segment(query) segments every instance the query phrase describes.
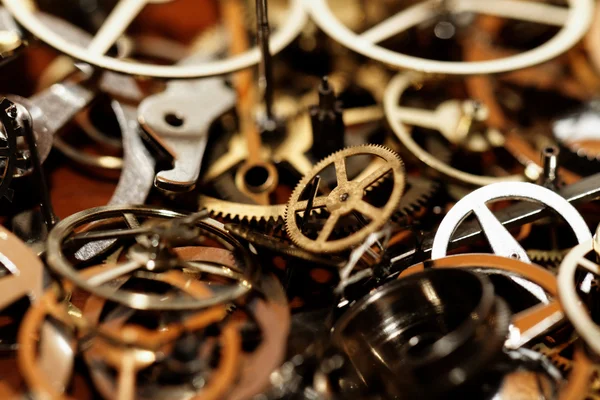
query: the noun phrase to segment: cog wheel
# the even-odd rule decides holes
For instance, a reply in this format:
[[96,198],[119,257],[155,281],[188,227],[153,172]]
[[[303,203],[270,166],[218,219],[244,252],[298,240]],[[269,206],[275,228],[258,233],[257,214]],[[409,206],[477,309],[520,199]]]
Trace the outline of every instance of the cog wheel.
[[554,347],[550,347],[543,343],[538,343],[531,349],[542,354],[550,360],[554,366],[558,368],[564,373],[568,372],[572,366],[572,361],[564,357],[560,354],[564,349],[573,344],[572,339],[566,342]]
[[400,217],[413,215],[427,206],[427,205],[440,186],[438,182],[426,178],[415,176],[407,176],[407,189],[401,198],[396,216]]
[[[286,230],[293,243],[306,250],[317,253],[331,253],[344,251],[361,242],[371,233],[381,228],[390,218],[399,205],[405,184],[405,176],[404,163],[398,155],[385,147],[376,145],[363,145],[347,148],[332,154],[321,161],[299,182],[291,196],[286,209]],[[389,173],[394,184],[390,186],[390,192],[384,204],[372,204],[366,189]],[[303,218],[298,214],[309,209],[322,209],[321,216],[324,222],[318,234],[307,236],[301,228]],[[366,155],[378,158],[378,162],[371,162],[371,167],[356,177],[350,180],[346,170],[346,160],[352,156]],[[332,189],[320,190],[316,188],[315,197],[309,207],[308,190],[315,177],[335,172],[336,186]],[[338,237],[334,233],[336,226],[348,217],[358,219],[363,227],[344,237]],[[333,167],[334,171],[327,167]]]
[[268,224],[277,226],[283,224],[284,220],[286,205],[270,205],[268,206],[239,203],[220,199],[208,196],[200,196],[199,202],[200,208],[206,208],[211,216],[217,218],[222,218],[228,221],[239,222]]
[[564,250],[556,249],[552,250],[528,249],[527,254],[532,262],[536,264],[542,265],[557,270],[568,250]]

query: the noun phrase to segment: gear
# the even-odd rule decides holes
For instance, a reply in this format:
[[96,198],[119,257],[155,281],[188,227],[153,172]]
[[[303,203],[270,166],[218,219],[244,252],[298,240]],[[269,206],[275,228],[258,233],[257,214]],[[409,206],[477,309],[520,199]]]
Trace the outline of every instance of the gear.
[[241,238],[251,243],[256,246],[265,248],[278,253],[295,258],[332,267],[339,268],[344,265],[345,260],[342,258],[328,256],[324,257],[310,253],[293,245],[286,240],[272,236],[267,235],[240,225],[227,224],[224,229],[233,235]]
[[559,345],[550,347],[543,342],[539,343],[532,347],[532,350],[536,351],[542,354],[548,358],[552,363],[554,365],[562,371],[560,372],[566,373],[571,370],[573,363],[571,359],[565,357],[560,354],[570,346],[573,346],[576,339],[576,337],[572,337],[564,343],[560,343]]
[[558,249],[550,250],[528,249],[527,253],[530,259],[533,263],[545,266],[550,268],[554,270],[557,270],[568,250],[560,250]]
[[407,189],[400,201],[396,215],[400,217],[413,215],[426,206],[439,188],[439,183],[428,179],[416,176],[407,176]]
[[274,225],[283,225],[286,205],[271,205],[267,206],[247,204],[240,203],[223,200],[208,196],[201,196],[199,200],[200,208],[206,208],[212,217],[221,218],[229,221],[253,223],[266,223]]
[[[286,209],[286,229],[292,241],[301,248],[317,253],[342,252],[361,242],[371,233],[379,229],[388,221],[399,204],[405,185],[404,163],[397,154],[383,146],[373,145],[362,145],[341,150],[320,161],[298,184],[291,196]],[[300,227],[298,213],[309,209],[325,209],[321,214],[327,218],[316,237],[308,237]],[[305,196],[308,188],[316,177],[334,171],[325,171],[329,166],[335,166],[336,186],[325,195],[318,196],[318,186],[311,207]],[[378,207],[364,200],[369,197],[365,189],[391,172],[393,181],[387,201]],[[357,155],[371,155],[379,158],[380,162],[371,162],[370,167],[353,180],[348,180],[346,169],[346,159]],[[330,238],[336,226],[349,215],[355,218],[364,226],[357,231],[347,236]]]

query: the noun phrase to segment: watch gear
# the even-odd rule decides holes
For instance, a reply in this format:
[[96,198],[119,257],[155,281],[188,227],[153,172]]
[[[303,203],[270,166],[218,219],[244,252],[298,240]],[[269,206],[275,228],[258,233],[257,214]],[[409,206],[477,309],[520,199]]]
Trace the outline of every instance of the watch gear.
[[278,225],[282,225],[284,221],[285,211],[285,205],[270,205],[266,206],[233,202],[203,195],[199,199],[199,204],[201,209],[206,209],[214,218],[222,218],[229,221],[251,223]]
[[406,179],[406,189],[398,205],[398,213],[402,216],[409,216],[413,215],[426,207],[441,185],[437,182],[426,178],[408,175]]
[[[298,184],[291,196],[286,209],[286,230],[292,242],[304,249],[318,253],[342,252],[363,241],[366,236],[382,227],[393,214],[401,198],[405,184],[404,164],[397,154],[383,146],[369,145],[362,145],[341,150],[320,161]],[[388,174],[391,174],[388,197],[384,203],[377,206],[366,201],[369,193],[366,189]],[[323,226],[316,237],[308,237],[304,233],[299,219],[305,220],[311,216],[312,209],[324,209],[321,215],[326,219]],[[358,176],[347,176],[346,159],[360,155],[368,155],[378,160],[370,163],[371,168],[366,169]],[[345,218],[357,218],[362,226],[359,230],[345,237],[329,239],[340,221]],[[336,176],[336,183],[330,188],[326,188],[324,194],[318,184],[321,176],[328,176]],[[317,183],[312,194],[306,193],[309,185],[313,185],[315,178]],[[298,216],[301,211],[309,215]]]

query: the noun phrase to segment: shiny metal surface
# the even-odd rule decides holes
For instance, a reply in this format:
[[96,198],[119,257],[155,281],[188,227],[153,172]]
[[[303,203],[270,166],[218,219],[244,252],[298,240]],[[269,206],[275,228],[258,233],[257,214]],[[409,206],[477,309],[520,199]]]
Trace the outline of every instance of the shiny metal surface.
[[[221,78],[207,78],[199,80],[185,81],[170,81],[165,91],[148,97],[141,102],[138,109],[138,119],[140,124],[147,133],[174,158],[174,169],[157,172],[155,184],[161,190],[176,192],[188,191],[193,189],[199,176],[201,164],[208,139],[208,128],[215,119],[235,105],[235,93],[226,86]],[[194,65],[206,57],[196,56],[185,60],[182,65]]]
[[[502,347],[503,338],[508,328],[509,314],[504,304],[495,298],[493,286],[487,278],[464,270],[430,270],[382,286],[352,306],[336,323],[332,332],[332,341],[347,354],[361,376],[366,385],[382,385],[388,395],[403,398],[412,398],[442,393],[464,383],[478,373]],[[429,376],[435,371],[436,385],[430,385]]]
[[503,226],[494,214],[487,208],[486,203],[498,200],[510,199],[532,201],[543,204],[557,212],[567,223],[573,231],[579,243],[585,242],[591,238],[591,234],[584,219],[572,205],[559,195],[552,191],[543,187],[528,183],[516,182],[512,183],[495,183],[476,190],[461,199],[448,213],[439,226],[433,242],[431,255],[432,259],[440,258],[445,256],[450,241],[459,224],[472,213],[474,213],[495,254],[519,259],[526,262],[530,262],[525,250],[521,246]]

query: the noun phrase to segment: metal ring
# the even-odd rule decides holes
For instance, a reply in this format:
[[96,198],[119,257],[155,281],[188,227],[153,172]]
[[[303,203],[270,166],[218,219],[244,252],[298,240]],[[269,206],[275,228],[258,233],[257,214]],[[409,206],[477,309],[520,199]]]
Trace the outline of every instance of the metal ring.
[[525,178],[522,174],[503,177],[490,177],[477,175],[461,171],[449,165],[428,152],[414,141],[410,133],[403,123],[395,116],[395,109],[403,93],[410,85],[421,80],[422,75],[414,73],[402,73],[395,76],[389,83],[384,96],[384,109],[387,120],[395,134],[405,147],[421,161],[432,168],[451,178],[470,184],[478,186],[484,186],[492,183],[508,181],[521,181]]
[[248,253],[236,239],[224,231],[222,225],[213,220],[206,219],[196,225],[202,229],[204,235],[209,236],[217,241],[222,245],[231,249],[240,257],[241,269],[244,279],[236,284],[209,298],[202,299],[175,298],[165,303],[163,296],[138,293],[133,294],[114,291],[110,287],[98,286],[92,284],[80,274],[68,260],[63,252],[63,245],[68,236],[77,228],[96,221],[131,214],[144,217],[173,218],[182,217],[183,214],[168,210],[141,206],[104,206],[87,210],[74,214],[63,220],[50,232],[47,243],[47,262],[51,269],[78,287],[98,296],[108,299],[135,309],[172,310],[189,310],[209,307],[234,300],[248,293],[256,279],[257,270]]
[[[166,66],[138,63],[116,59],[111,57],[91,53],[85,48],[68,41],[42,23],[36,14],[29,9],[26,2],[19,0],[4,0],[4,6],[19,23],[28,31],[45,43],[60,52],[96,67],[133,76],[163,79],[191,79],[226,74],[255,65],[260,61],[260,53],[257,46],[238,56],[194,66]],[[290,0],[291,2],[287,17],[279,30],[274,33],[270,42],[270,47],[272,54],[276,54],[288,45],[298,35],[305,24],[307,17],[301,0]]]
[[464,197],[454,205],[444,218],[438,228],[432,247],[431,258],[436,259],[445,257],[452,236],[460,223],[472,213],[475,213],[484,232],[495,253],[507,257],[519,257],[521,261],[530,262],[526,252],[494,216],[485,204],[491,201],[507,199],[533,201],[554,209],[572,228],[579,243],[584,242],[591,239],[591,233],[584,219],[574,207],[566,200],[555,192],[538,185],[522,182],[502,182],[485,186],[474,191]]
[[[375,44],[372,39],[374,30],[370,29],[367,36],[353,32],[343,25],[328,6],[328,0],[306,0],[305,4],[312,19],[319,27],[335,40],[347,47],[363,55],[399,69],[406,69],[435,74],[463,75],[500,73],[525,68],[536,65],[558,56],[573,46],[584,36],[592,21],[594,6],[593,0],[569,0],[569,12],[565,15],[558,15],[554,17],[542,15],[539,22],[554,25],[562,25],[561,29],[553,38],[536,48],[522,53],[497,60],[474,62],[449,62],[429,60],[398,53]],[[526,8],[532,6],[521,4],[525,2],[506,0],[501,1],[457,0],[449,3],[454,11],[470,11],[483,13],[492,11],[492,15],[501,16],[508,9],[513,17],[519,12],[513,11],[519,7],[523,7],[520,15],[531,15]],[[403,11],[403,19],[394,25],[409,28],[420,22],[429,20],[439,14],[435,7],[440,3],[436,0],[428,0],[419,2]],[[6,3],[14,3],[20,0],[10,0]]]
[[596,275],[600,275],[600,266],[586,258],[587,254],[594,250],[594,239],[591,239],[573,248],[566,256],[560,266],[558,274],[558,281],[559,299],[567,316],[577,332],[588,346],[598,355],[600,355],[600,328],[597,323],[593,321],[583,305],[577,291],[577,287],[575,279],[576,272],[579,266],[583,267]]
[[[521,282],[517,283],[541,301],[542,305],[525,310],[513,316],[512,325],[509,336],[505,344],[507,347],[515,349],[521,347],[528,342],[561,323],[564,319],[561,304],[557,301],[558,290],[555,276],[547,270],[533,264],[527,264],[521,261],[504,257],[488,254],[459,254],[417,264],[408,268],[399,275],[398,279],[417,273],[427,268],[464,268],[487,274],[501,274],[527,281],[536,285],[535,289]],[[544,293],[537,293],[541,287]],[[553,299],[547,299],[547,294]]]

